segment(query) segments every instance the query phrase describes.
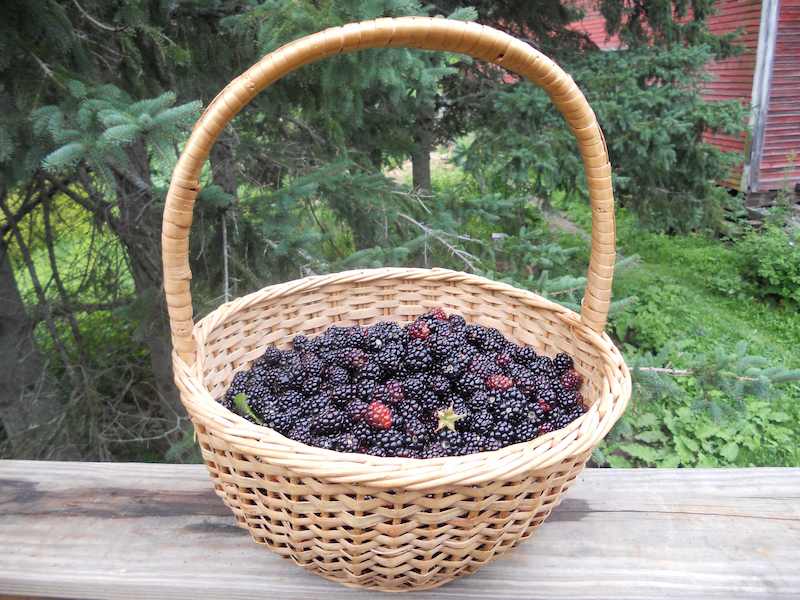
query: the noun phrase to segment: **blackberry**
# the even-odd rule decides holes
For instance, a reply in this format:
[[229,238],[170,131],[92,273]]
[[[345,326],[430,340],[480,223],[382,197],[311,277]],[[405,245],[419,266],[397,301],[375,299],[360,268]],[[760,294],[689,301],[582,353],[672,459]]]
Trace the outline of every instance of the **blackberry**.
[[426,320],[418,319],[406,326],[406,330],[409,336],[418,340],[425,340],[430,336],[431,332],[430,326]]
[[356,436],[351,433],[346,433],[336,436],[333,440],[333,445],[336,450],[342,452],[347,452],[351,453],[358,452],[360,447],[360,442]]
[[516,438],[514,428],[509,422],[501,421],[496,423],[491,433],[491,437],[497,440],[504,446],[514,443]]
[[298,335],[293,338],[292,343],[292,349],[298,352],[301,352],[309,348],[309,341],[307,337],[303,335]]
[[372,445],[375,435],[375,430],[370,427],[366,422],[359,422],[351,429],[351,433],[356,437],[359,443],[359,447],[361,452],[365,451],[368,447]]
[[418,396],[417,402],[422,410],[430,412],[437,410],[441,404],[437,395],[428,389],[425,389],[419,397]]
[[343,429],[346,420],[343,412],[333,407],[329,407],[323,412],[312,419],[312,430],[318,434],[337,434]]
[[508,342],[504,337],[500,331],[494,328],[487,328],[480,347],[487,353],[498,353],[506,349]]
[[462,447],[463,441],[462,436],[463,434],[457,431],[448,429],[443,429],[435,434],[434,440],[440,444],[445,450],[448,455],[454,455],[458,454]]
[[372,380],[374,381],[380,379],[382,374],[382,370],[380,366],[375,362],[370,361],[365,364],[359,371],[358,375],[361,380]]
[[355,385],[357,397],[364,401],[369,401],[372,397],[379,384],[374,380],[367,380],[359,379]]
[[486,379],[491,376],[501,374],[502,372],[500,368],[493,359],[485,355],[478,354],[474,356],[469,365],[469,372],[483,379]]
[[431,354],[425,343],[420,341],[413,341],[406,347],[405,364],[406,368],[412,372],[418,372],[427,370],[430,367],[432,360]]
[[550,376],[554,373],[554,368],[552,360],[546,356],[538,356],[536,360],[531,363],[530,367],[533,372],[538,375],[542,375],[542,374]]
[[516,442],[523,442],[531,440],[538,436],[539,425],[530,421],[524,421],[518,425],[516,429]]
[[317,447],[330,450],[334,448],[334,436],[318,436],[314,438],[312,443]]
[[282,358],[283,353],[277,348],[273,346],[269,346],[265,351],[261,357],[255,362],[262,364],[267,367],[271,367],[276,365],[280,363]]
[[338,405],[343,406],[353,400],[359,398],[360,394],[357,386],[350,384],[343,385],[339,385],[331,387],[330,394],[331,399]]
[[475,433],[482,435],[488,435],[491,431],[494,424],[494,420],[491,414],[485,410],[480,412],[472,412],[464,421],[464,428]]
[[514,357],[517,362],[525,366],[530,366],[536,360],[538,356],[535,350],[529,346],[524,347],[517,347],[514,351]]
[[250,408],[262,422],[266,422],[268,416],[273,407],[272,397],[262,397],[260,398],[248,398],[248,404]]
[[481,391],[484,387],[484,382],[480,377],[471,373],[469,373],[456,382],[456,389],[463,397],[468,397],[477,392]]
[[536,377],[533,372],[523,367],[522,367],[514,373],[514,379],[516,387],[524,394],[529,397],[531,397],[535,395],[537,387]]
[[275,403],[277,408],[285,412],[299,410],[305,403],[305,397],[298,391],[294,390],[290,390],[277,397]]
[[462,436],[460,450],[459,454],[465,455],[468,454],[478,453],[482,451],[485,444],[483,436],[473,433],[464,433]]
[[486,331],[481,325],[467,325],[465,329],[465,337],[469,343],[477,348],[482,348],[486,337]]
[[410,420],[419,420],[422,418],[423,410],[419,404],[415,402],[405,402],[396,407],[396,413],[400,416],[407,422]]
[[265,420],[265,424],[282,434],[287,434],[295,426],[298,416],[296,411],[283,411],[273,408],[270,412],[267,419]]
[[495,355],[494,361],[500,368],[504,369],[509,367],[512,363],[512,355],[508,352],[502,352]]
[[421,458],[426,459],[437,458],[447,456],[448,452],[446,448],[439,442],[434,442],[427,446],[423,450],[420,454]]
[[386,452],[388,456],[394,456],[400,450],[406,446],[405,436],[400,432],[392,429],[382,431],[376,434],[373,441],[373,448],[376,447],[382,448]]
[[277,393],[290,389],[294,383],[294,380],[290,373],[285,369],[281,367],[277,367],[272,369],[265,374],[264,381],[268,385]]
[[536,397],[537,401],[542,401],[548,403],[548,404],[555,403],[557,399],[556,390],[550,385],[537,389]]
[[527,405],[524,395],[517,388],[510,388],[500,394],[500,402],[496,411],[498,418],[513,422],[519,420],[526,413]]
[[485,383],[486,387],[491,390],[506,390],[512,387],[514,383],[510,378],[504,375],[500,374],[495,374],[487,377]]
[[393,415],[391,409],[385,404],[379,401],[372,401],[369,405],[364,420],[371,426],[376,429],[381,429],[385,430],[391,428]]
[[573,369],[569,369],[562,374],[560,378],[561,385],[568,390],[577,390],[581,387],[582,383],[582,378],[580,374]]
[[552,431],[553,431],[553,426],[548,422],[543,422],[539,427],[539,435],[543,435]]
[[404,424],[402,429],[406,436],[406,439],[409,446],[415,448],[421,448],[428,441],[430,434],[429,428],[420,420],[416,418],[408,418]]
[[461,315],[451,314],[448,319],[448,322],[451,328],[452,329],[457,331],[462,330],[466,327],[466,323],[464,319]]
[[453,381],[458,378],[468,369],[474,355],[462,348],[462,350],[443,359],[440,363],[439,369],[441,373]]
[[435,307],[422,316],[423,319],[430,320],[447,321],[448,317],[446,313],[443,308],[439,307]]
[[407,399],[414,401],[418,401],[427,389],[426,381],[421,376],[413,376],[404,380],[403,383],[404,394]]
[[322,376],[323,364],[321,360],[314,354],[310,352],[306,352],[300,355],[301,366],[304,377],[312,377],[319,378]]
[[573,368],[573,359],[569,354],[561,352],[557,354],[553,360],[553,364],[556,372],[559,376],[568,370]]
[[345,368],[337,366],[328,366],[324,372],[324,377],[325,381],[333,386],[347,384],[350,378],[348,372]]
[[303,444],[311,445],[315,437],[311,431],[310,423],[307,421],[303,421],[294,425],[289,432],[288,437]]
[[353,400],[346,406],[345,410],[351,422],[356,423],[362,421],[365,417],[367,412],[368,406],[367,402],[360,400]]
[[403,348],[398,344],[393,343],[387,345],[376,355],[375,360],[382,370],[384,375],[390,375],[399,371],[403,362]]
[[503,443],[497,439],[491,438],[484,438],[483,442],[484,446],[484,451],[493,451],[498,450],[503,447]]
[[450,391],[450,382],[445,376],[441,375],[434,375],[429,378],[428,385],[429,389],[438,395],[447,395]]
[[456,352],[460,343],[456,338],[452,337],[446,332],[442,331],[432,335],[428,340],[428,345],[434,359],[438,361],[442,361]]
[[386,401],[390,404],[396,404],[401,403],[404,399],[404,392],[402,383],[397,380],[390,380],[385,385]]
[[321,387],[322,383],[321,379],[318,377],[308,377],[302,381],[300,389],[305,396],[310,396],[318,392]]
[[345,352],[345,364],[350,368],[357,371],[363,368],[368,363],[368,355],[362,350],[358,348],[351,348]]
[[486,410],[495,411],[498,409],[500,402],[499,394],[493,391],[481,391],[469,397],[468,404],[473,411],[481,411]]

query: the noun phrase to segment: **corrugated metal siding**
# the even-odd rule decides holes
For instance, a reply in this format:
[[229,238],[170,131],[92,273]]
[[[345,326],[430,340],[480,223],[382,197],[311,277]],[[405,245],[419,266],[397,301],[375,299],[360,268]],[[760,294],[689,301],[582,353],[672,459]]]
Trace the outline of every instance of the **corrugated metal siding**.
[[758,179],[754,191],[767,191],[780,189],[785,185],[792,187],[800,181],[800,0],[781,0],[779,9],[773,68],[770,86],[770,93],[764,137],[763,151],[758,169]]

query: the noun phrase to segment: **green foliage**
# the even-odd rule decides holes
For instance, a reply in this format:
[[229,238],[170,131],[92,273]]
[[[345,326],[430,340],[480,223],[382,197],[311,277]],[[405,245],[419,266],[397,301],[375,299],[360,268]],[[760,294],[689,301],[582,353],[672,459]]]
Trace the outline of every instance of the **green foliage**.
[[795,305],[800,305],[800,233],[796,231],[789,231],[776,226],[768,226],[762,231],[749,231],[737,245],[737,251],[739,256],[741,277],[750,285],[750,291],[754,296],[762,298],[778,298]]
[[[648,47],[583,55],[570,61],[567,68],[585,93],[603,129],[614,171],[614,187],[622,205],[632,208],[646,227],[663,231],[683,231],[701,228],[725,229],[724,210],[735,206],[735,200],[714,184],[725,178],[737,158],[701,141],[704,130],[740,133],[744,122],[744,110],[735,103],[702,101],[700,94],[704,66],[713,55],[707,46],[664,48]],[[493,189],[548,196],[558,189],[586,194],[583,169],[573,136],[545,94],[526,82],[499,88],[474,140],[462,154],[465,168]],[[507,126],[496,128],[498,120]]]

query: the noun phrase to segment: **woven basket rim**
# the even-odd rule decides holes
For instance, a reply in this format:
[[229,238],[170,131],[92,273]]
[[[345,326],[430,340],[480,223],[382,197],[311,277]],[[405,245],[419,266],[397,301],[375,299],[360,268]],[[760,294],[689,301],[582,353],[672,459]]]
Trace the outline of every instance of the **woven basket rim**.
[[[258,457],[269,463],[279,464],[302,476],[315,476],[331,483],[368,485],[377,489],[399,488],[417,490],[456,485],[474,486],[488,481],[509,480],[521,477],[535,469],[544,469],[593,448],[606,434],[624,411],[630,396],[630,374],[620,353],[606,333],[599,334],[583,323],[575,312],[534,293],[476,275],[446,269],[381,268],[355,270],[308,277],[268,286],[222,305],[197,322],[192,332],[198,349],[194,365],[188,365],[173,351],[176,382],[182,393],[181,397],[191,416],[229,444],[231,451]],[[212,330],[240,311],[282,296],[310,291],[338,283],[359,283],[377,279],[392,279],[465,282],[505,294],[517,301],[553,312],[583,341],[592,345],[603,358],[603,383],[601,392],[587,412],[567,426],[529,441],[515,444],[493,451],[460,456],[429,459],[386,457],[341,452],[310,446],[286,437],[268,427],[252,423],[225,408],[212,397],[204,384],[201,366],[205,358],[205,340]]]

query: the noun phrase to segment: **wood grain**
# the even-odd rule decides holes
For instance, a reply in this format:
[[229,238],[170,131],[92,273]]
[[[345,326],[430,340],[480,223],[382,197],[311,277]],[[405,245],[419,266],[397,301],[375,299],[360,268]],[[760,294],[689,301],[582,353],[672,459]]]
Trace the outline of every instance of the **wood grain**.
[[[625,599],[686,598],[798,598],[800,585],[800,469],[745,469],[733,470],[585,470],[557,510],[532,539],[508,556],[472,575],[433,591],[414,593],[414,600],[457,598],[533,599],[538,598]],[[234,526],[230,512],[211,491],[205,468],[196,465],[0,462],[0,596],[133,599],[145,597],[249,599],[264,594],[283,599],[325,598],[332,600],[381,597],[381,593],[350,590],[321,579],[251,543],[246,532]]]

